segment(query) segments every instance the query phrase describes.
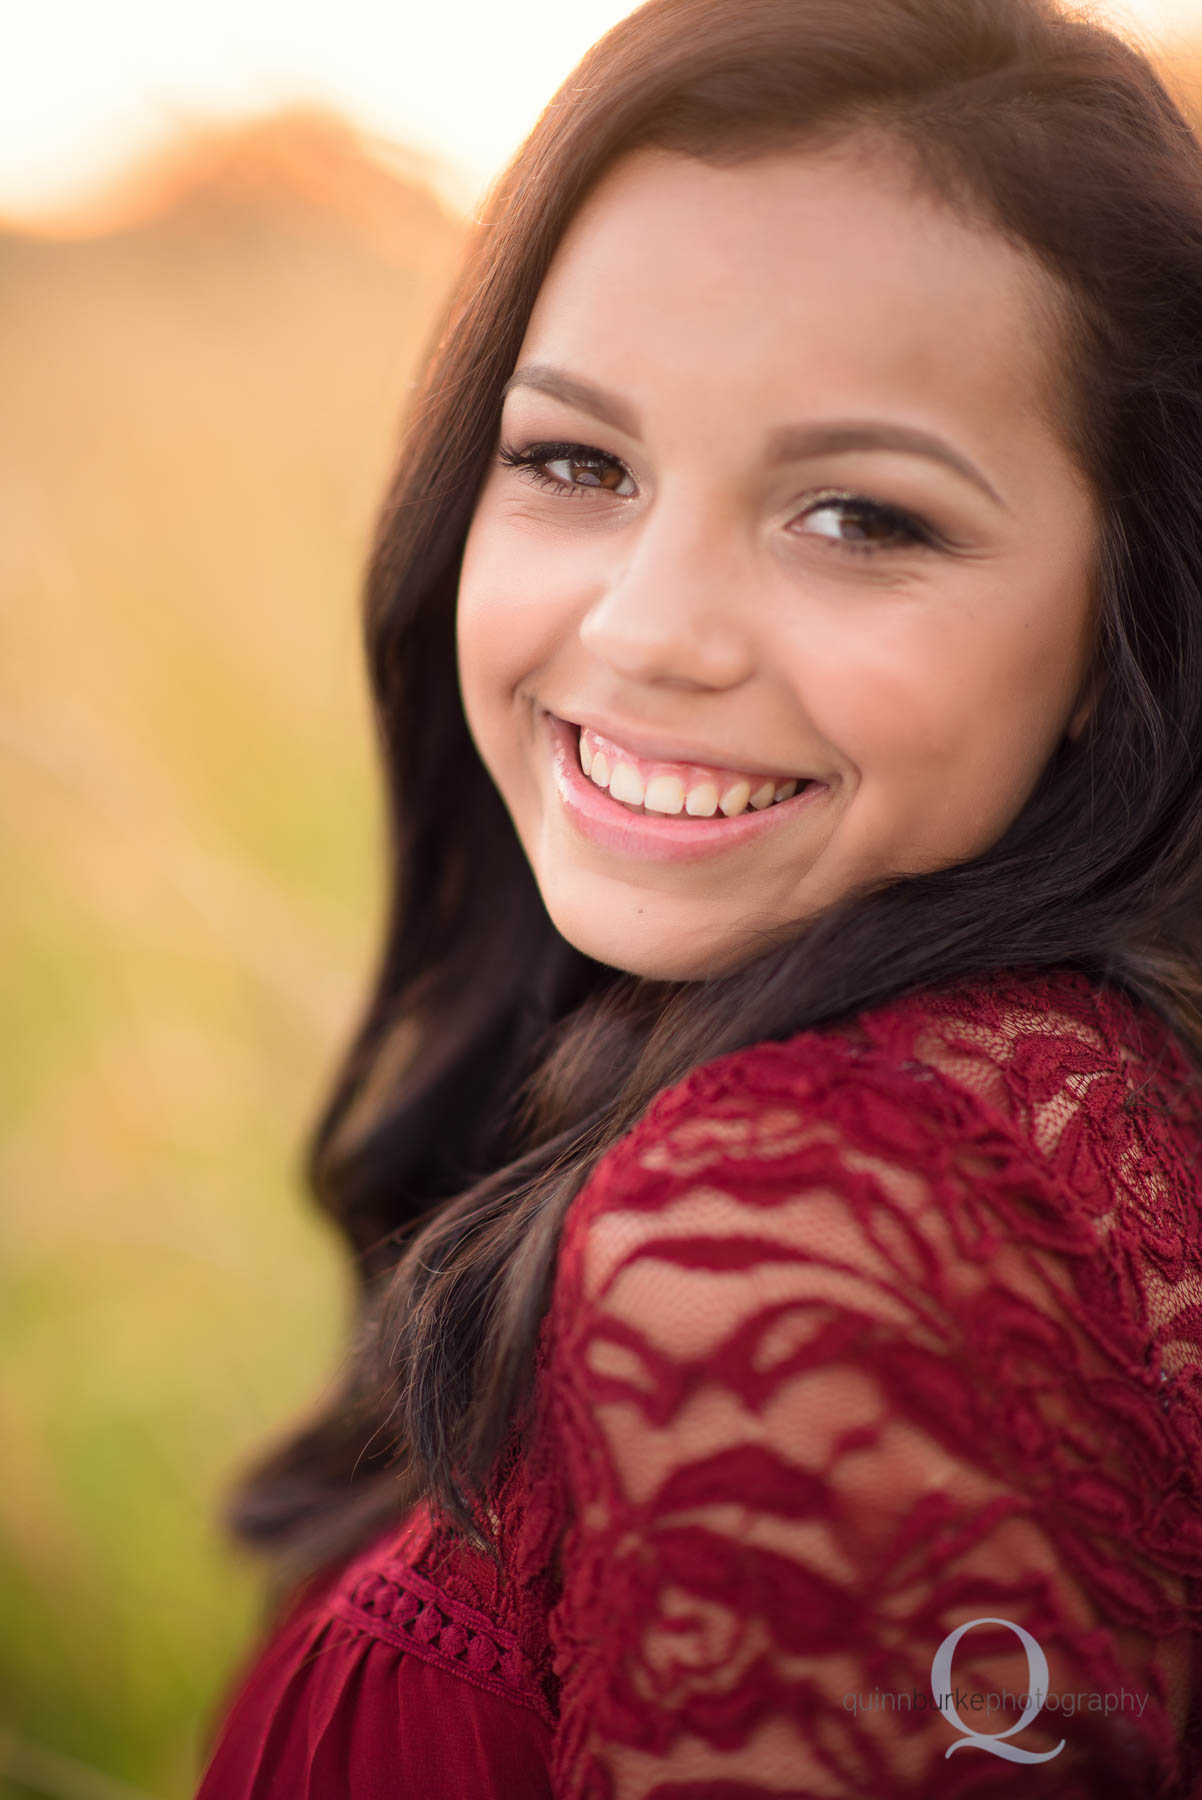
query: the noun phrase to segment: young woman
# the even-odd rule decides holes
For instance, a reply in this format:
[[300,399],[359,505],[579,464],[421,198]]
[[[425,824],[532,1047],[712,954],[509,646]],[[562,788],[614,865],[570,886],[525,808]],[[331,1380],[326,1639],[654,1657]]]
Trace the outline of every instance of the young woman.
[[433,345],[369,571],[366,636],[394,827],[393,907],[374,992],[312,1146],[313,1188],[346,1233],[358,1278],[359,1310],[337,1396],[244,1483],[234,1526],[273,1557],[281,1606],[210,1744],[203,1799],[768,1800],[768,1796],[1202,1795],[1202,476],[1202,148],[1140,52],[1050,0],[648,0],[589,51],[495,185]]

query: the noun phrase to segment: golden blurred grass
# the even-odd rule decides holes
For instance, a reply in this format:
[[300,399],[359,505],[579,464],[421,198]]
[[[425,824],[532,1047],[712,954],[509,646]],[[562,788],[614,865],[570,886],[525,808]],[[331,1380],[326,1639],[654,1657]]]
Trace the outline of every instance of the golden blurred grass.
[[345,1295],[334,1243],[303,1203],[297,1151],[365,985],[380,905],[379,823],[358,637],[358,577],[422,334],[452,268],[462,224],[411,179],[378,167],[335,121],[299,114],[196,145],[101,222],[61,235],[0,234],[0,635],[0,942],[3,948],[4,1079],[0,1088],[0,1793],[106,1796],[115,1780],[168,1800],[193,1792],[203,1725],[253,1627],[256,1580],[222,1546],[214,1522],[222,1485],[243,1455],[311,1399],[333,1366]]
[[[222,1544],[214,1522],[222,1486],[244,1455],[311,1399],[333,1366],[346,1292],[335,1243],[304,1203],[296,1152],[358,1004],[375,945],[380,892],[379,817],[358,642],[357,591],[366,542],[427,324],[455,265],[463,228],[404,158],[387,167],[335,120],[301,113],[193,143],[143,171],[105,210],[43,234],[0,232],[0,967],[3,997],[0,1105],[0,1800],[189,1800],[206,1723],[254,1627],[257,1580]],[[1169,79],[1195,115],[1202,110],[1202,49],[1176,58]]]

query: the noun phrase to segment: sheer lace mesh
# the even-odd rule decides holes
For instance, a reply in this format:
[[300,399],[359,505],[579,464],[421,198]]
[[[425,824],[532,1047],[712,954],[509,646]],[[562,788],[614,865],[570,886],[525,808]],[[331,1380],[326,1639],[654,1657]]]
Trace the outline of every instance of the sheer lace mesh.
[[326,1800],[381,1791],[527,1800],[947,1800],[1028,1794],[1043,1800],[1202,1800],[1202,1178],[1202,1083],[1153,1013],[1065,971],[960,984],[712,1061],[663,1094],[598,1167],[568,1213],[538,1354],[536,1428],[515,1430],[479,1508],[498,1557],[470,1548],[424,1504],[361,1555],[268,1647],[241,1694],[201,1792],[215,1800]]
[[[564,1583],[550,1621],[560,1708],[552,1775],[565,1800],[767,1800],[767,1796],[1186,1796],[1200,1765],[1191,1710],[1190,1642],[1202,1621],[1202,1381],[1197,1085],[1177,1044],[1151,1015],[1071,974],[972,985],[863,1014],[855,1026],[724,1056],[663,1095],[597,1171],[567,1220],[547,1335],[546,1427],[562,1490]],[[952,1648],[947,1699],[936,1705],[932,1666],[943,1640],[975,1619]],[[1007,1760],[971,1736],[1000,1733],[1029,1760]],[[1045,1680],[1012,1625],[1031,1633],[1048,1662]],[[1020,1724],[1029,1688],[1055,1696]]]

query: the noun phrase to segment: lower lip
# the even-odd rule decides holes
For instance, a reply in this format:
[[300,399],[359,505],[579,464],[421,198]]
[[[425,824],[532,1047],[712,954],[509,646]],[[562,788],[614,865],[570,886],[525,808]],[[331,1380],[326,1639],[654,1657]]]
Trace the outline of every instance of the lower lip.
[[826,790],[826,783],[812,782],[790,799],[729,818],[720,814],[710,818],[632,812],[585,776],[578,757],[578,728],[546,712],[541,714],[549,730],[555,783],[569,820],[582,835],[606,849],[636,857],[665,862],[693,862],[741,848],[787,826],[814,799]]

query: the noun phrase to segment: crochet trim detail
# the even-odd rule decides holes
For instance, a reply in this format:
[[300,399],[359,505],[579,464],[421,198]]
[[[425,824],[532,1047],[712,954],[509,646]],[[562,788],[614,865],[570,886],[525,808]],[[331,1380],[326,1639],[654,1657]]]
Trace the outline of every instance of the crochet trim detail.
[[538,1683],[532,1662],[515,1637],[482,1614],[454,1599],[411,1569],[395,1566],[387,1575],[377,1568],[366,1572],[347,1593],[334,1597],[333,1612],[364,1631],[503,1698],[533,1711],[550,1726],[554,1724],[554,1714]]

